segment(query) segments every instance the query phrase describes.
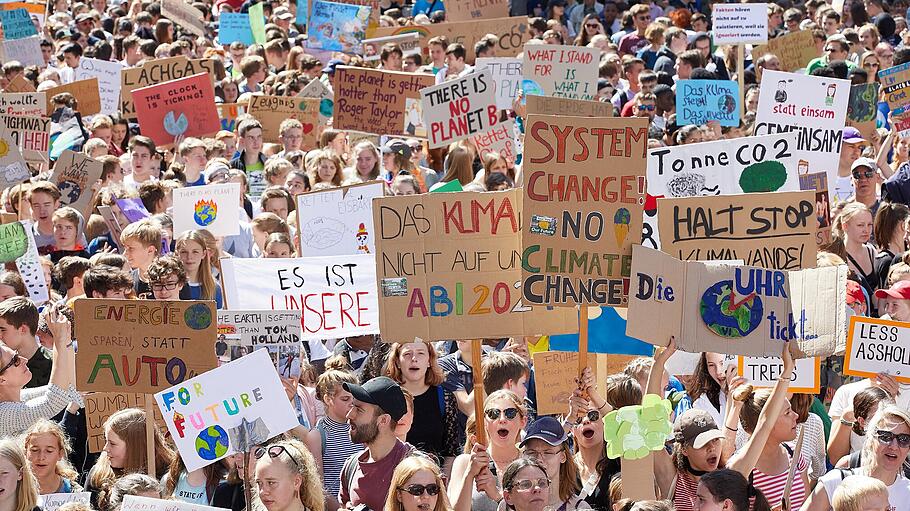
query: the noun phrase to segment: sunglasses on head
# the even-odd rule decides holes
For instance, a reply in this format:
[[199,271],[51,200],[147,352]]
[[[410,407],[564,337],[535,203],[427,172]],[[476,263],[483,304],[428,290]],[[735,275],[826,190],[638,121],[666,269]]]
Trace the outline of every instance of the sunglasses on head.
[[877,430],[875,434],[879,442],[886,444],[891,444],[895,439],[899,447],[904,448],[910,447],[910,434],[905,433],[895,434],[894,432],[883,430]]
[[417,484],[413,484],[398,488],[400,491],[404,491],[416,497],[422,496],[426,492],[430,496],[434,496],[438,494],[441,488],[435,483],[425,485]]
[[854,179],[859,179],[864,178],[869,179],[875,177],[875,171],[870,169],[864,171],[854,170],[852,173]]
[[11,367],[18,367],[21,363],[23,359],[18,353],[18,351],[15,351],[10,361],[0,370],[0,374],[2,374]]
[[296,460],[287,449],[284,445],[279,444],[268,447],[258,447],[254,452],[255,457],[257,460],[263,457],[268,452],[269,457],[273,459],[278,458],[284,452],[290,460],[296,465],[299,466]]
[[584,415],[580,417],[576,418],[576,425],[580,425],[586,417],[590,422],[597,422],[600,418],[600,414],[598,410],[591,410]]
[[498,420],[504,413],[506,420],[513,420],[518,416],[519,412],[518,408],[511,407],[506,409],[502,410],[494,408],[488,409],[484,412],[487,418],[491,420]]

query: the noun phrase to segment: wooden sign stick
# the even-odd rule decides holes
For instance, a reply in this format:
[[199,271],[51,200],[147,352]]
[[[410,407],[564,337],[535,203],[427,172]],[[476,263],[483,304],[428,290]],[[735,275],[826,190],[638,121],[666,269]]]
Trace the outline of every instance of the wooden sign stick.
[[739,44],[737,47],[737,78],[740,95],[740,119],[745,115],[745,100],[744,93],[745,95],[744,74],[744,51],[745,49],[743,44]]
[[482,444],[486,445],[486,437],[484,427],[484,393],[482,372],[481,367],[482,347],[482,343],[480,339],[471,339],[472,349],[472,367],[474,394],[475,422],[475,433],[476,443]]
[[155,428],[153,404],[153,395],[146,393],[145,398],[146,428],[146,440],[147,444],[146,448],[147,462],[147,475],[157,479],[158,477],[156,469],[155,452]]
[[[578,351],[579,355],[578,360],[578,378],[581,379],[584,370],[588,365],[588,305],[581,305],[579,308],[579,332]],[[585,411],[579,409],[579,418]],[[587,392],[585,392],[585,398],[588,399]]]
[[800,431],[793,453],[791,464],[786,482],[781,504],[782,508],[782,511],[791,511],[790,500],[790,495],[796,472],[797,467],[799,462],[800,454],[804,438],[805,428],[804,426]]

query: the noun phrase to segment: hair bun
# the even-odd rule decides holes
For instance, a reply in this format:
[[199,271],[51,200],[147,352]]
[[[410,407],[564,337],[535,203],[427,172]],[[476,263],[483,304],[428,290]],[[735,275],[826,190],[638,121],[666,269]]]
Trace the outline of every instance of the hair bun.
[[750,397],[754,389],[751,384],[744,384],[734,389],[732,395],[733,399],[737,401],[744,402]]

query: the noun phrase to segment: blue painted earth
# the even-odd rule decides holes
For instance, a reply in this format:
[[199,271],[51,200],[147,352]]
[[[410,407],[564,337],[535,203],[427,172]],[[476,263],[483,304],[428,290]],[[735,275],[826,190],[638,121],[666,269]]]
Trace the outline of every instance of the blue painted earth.
[[202,430],[197,437],[195,442],[195,446],[197,453],[202,459],[210,461],[218,459],[227,453],[229,445],[229,437],[225,430],[220,426],[215,425]]
[[747,336],[757,328],[763,319],[763,305],[760,296],[755,296],[748,300],[742,301],[746,297],[737,296],[733,299],[737,305],[735,309],[731,309],[731,295],[734,288],[731,280],[718,282],[707,289],[702,296],[700,306],[700,314],[706,326],[719,336],[729,338],[739,338]]

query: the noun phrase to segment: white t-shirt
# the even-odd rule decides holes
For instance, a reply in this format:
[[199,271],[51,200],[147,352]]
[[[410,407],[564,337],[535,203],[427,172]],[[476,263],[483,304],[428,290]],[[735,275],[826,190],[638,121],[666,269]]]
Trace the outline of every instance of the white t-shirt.
[[[890,511],[910,511],[910,481],[899,472],[893,484],[888,486]],[[829,503],[833,501],[833,496],[834,492],[844,479],[851,477],[850,475],[842,479],[844,474],[841,470],[836,469],[829,472],[818,481],[823,485],[829,500]]]
[[[834,421],[841,417],[846,409],[851,408],[852,410],[854,396],[871,385],[871,379],[864,379],[863,380],[841,386],[835,393],[829,411],[829,415]],[[901,391],[896,399],[896,405],[904,409],[910,408],[910,385],[900,384]],[[852,453],[860,450],[864,442],[864,438],[851,431],[850,444]]]
[[851,176],[843,177],[839,176],[835,178],[834,194],[834,198],[836,202],[846,201],[853,197],[855,193]]

